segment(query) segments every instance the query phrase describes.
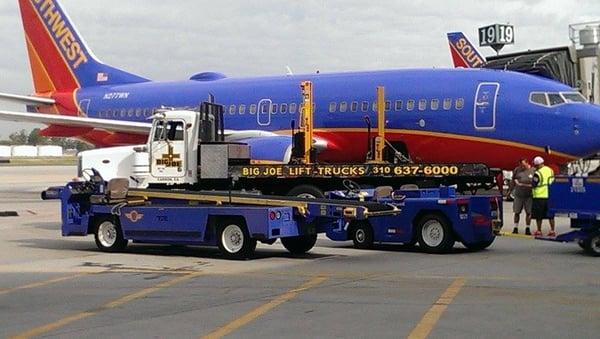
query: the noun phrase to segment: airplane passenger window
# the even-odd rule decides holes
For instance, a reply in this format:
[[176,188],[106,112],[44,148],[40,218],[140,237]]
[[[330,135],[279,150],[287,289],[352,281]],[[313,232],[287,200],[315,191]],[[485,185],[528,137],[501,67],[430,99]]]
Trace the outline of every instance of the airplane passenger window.
[[246,109],[246,105],[242,104],[240,104],[238,108],[238,111],[240,115],[246,114],[245,113]]
[[458,110],[462,110],[464,107],[464,98],[458,98],[457,100],[456,98],[455,108]]
[[432,99],[430,105],[431,103],[431,110],[438,110],[439,108],[439,100],[437,99]]
[[410,111],[414,110],[415,105],[415,101],[411,99],[407,101],[407,110]]
[[257,112],[257,106],[256,104],[252,104],[250,107],[250,114],[256,114]]
[[369,106],[369,102],[365,101],[363,101],[361,105],[361,111],[364,112],[368,111]]
[[290,114],[294,114],[296,113],[297,105],[296,103],[291,103],[289,107],[289,110]]
[[576,102],[584,103],[588,101],[586,99],[584,96],[577,92],[571,92],[569,93],[561,93],[565,99],[567,103],[571,103]]
[[352,102],[351,106],[351,110],[352,112],[356,112],[358,109],[358,102],[354,101],[355,102]]
[[337,103],[335,102],[331,102],[329,105],[329,112],[332,113],[336,111],[337,107]]
[[133,117],[134,113],[134,109],[132,108],[127,111],[127,114],[129,117]]
[[377,112],[377,103],[375,100],[372,104],[372,110],[375,112]]
[[391,101],[386,101],[385,104],[385,111],[390,111],[391,109]]
[[120,112],[120,116],[123,118],[126,116],[127,112],[125,109],[121,109]]
[[112,111],[112,116],[115,118],[117,118],[119,114],[119,111],[115,109],[115,110]]
[[144,111],[144,116],[146,117],[150,117],[152,113],[152,110],[148,108],[145,108]]
[[137,117],[141,117],[142,115],[142,110],[141,108],[137,108],[135,111],[136,118]]
[[344,113],[345,112],[347,111],[348,107],[348,106],[347,102],[341,102],[340,105],[340,112]]
[[548,97],[550,105],[552,106],[561,104],[565,103],[565,101],[562,96],[558,93],[548,93]]
[[424,111],[427,107],[427,100],[425,99],[421,99],[420,98],[418,107],[419,111]]
[[403,104],[402,100],[396,100],[395,103],[395,110],[397,111],[401,111],[402,109]]
[[278,110],[278,104],[272,104],[272,114],[276,114]]
[[284,103],[282,105],[281,103],[280,110],[281,108],[281,113],[283,114],[287,113],[287,111],[288,105]]
[[235,114],[236,112],[236,106],[234,105],[230,105],[229,110],[229,114]]
[[545,106],[548,106],[548,101],[545,93],[541,93],[537,92],[539,93],[531,93],[530,96],[530,101],[533,103]]
[[450,98],[445,98],[443,104],[443,109],[446,110],[450,110],[452,106],[452,99]]

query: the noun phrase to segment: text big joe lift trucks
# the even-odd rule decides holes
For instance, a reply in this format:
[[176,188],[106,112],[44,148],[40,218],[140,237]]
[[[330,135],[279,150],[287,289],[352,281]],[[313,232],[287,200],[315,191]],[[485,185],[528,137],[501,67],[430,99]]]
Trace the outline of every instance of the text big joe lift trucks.
[[409,183],[428,183],[434,187],[456,184],[459,191],[485,186],[492,187],[494,178],[484,164],[417,164],[410,162],[392,147],[385,139],[385,103],[383,87],[378,88],[377,108],[378,114],[377,137],[369,138],[370,150],[365,163],[334,164],[315,163],[316,153],[313,143],[313,95],[312,82],[303,82],[301,86],[304,99],[300,127],[300,131],[294,134],[290,164],[253,165],[248,144],[224,142],[223,109],[221,105],[203,103],[199,111],[163,110],[154,115],[152,128],[146,145],[124,148],[112,148],[83,152],[79,156],[80,168],[96,168],[107,180],[117,177],[130,178],[130,186],[141,188],[157,188],[174,187],[195,190],[256,190],[266,194],[312,197],[323,198],[325,191],[341,189],[344,180],[350,179],[364,187],[391,186],[396,188]]
[[[491,245],[502,222],[501,198],[492,196],[458,196],[453,188],[420,189],[414,186],[394,191],[389,185],[365,190],[346,177],[364,183],[388,183],[400,178],[445,175],[481,175],[488,169],[479,165],[395,165],[382,161],[385,142],[382,127],[374,143],[372,160],[365,164],[321,165],[312,163],[312,91],[310,83],[304,83],[305,97],[304,131],[295,137],[294,164],[267,166],[250,165],[248,144],[222,142],[222,117],[209,111],[223,107],[207,103],[203,104],[200,113],[185,111],[166,111],[155,115],[152,132],[147,145],[136,149],[136,157],[147,162],[137,162],[128,178],[115,178],[105,181],[96,169],[81,170],[90,176],[86,182],[72,182],[63,187],[47,190],[42,196],[61,199],[62,230],[63,236],[84,236],[93,233],[98,248],[108,251],[124,249],[128,242],[218,246],[224,255],[231,258],[247,258],[254,252],[257,241],[270,244],[279,239],[290,252],[297,254],[309,251],[314,246],[318,233],[325,233],[330,239],[341,241],[352,240],[357,248],[365,248],[377,243],[419,244],[426,252],[441,253],[449,251],[457,240],[475,251]],[[258,188],[267,193],[267,181],[280,192],[292,193],[298,197],[261,195],[232,191],[241,188]],[[343,179],[347,190],[327,192],[328,199],[319,198],[326,187],[339,188]],[[228,192],[180,190],[184,186],[208,189],[228,188]],[[379,127],[383,125],[383,92],[379,91]],[[158,184],[171,189],[150,189],[145,187]],[[299,180],[311,180],[309,186]],[[139,187],[129,189],[131,183]],[[119,166],[109,160],[111,166]]]

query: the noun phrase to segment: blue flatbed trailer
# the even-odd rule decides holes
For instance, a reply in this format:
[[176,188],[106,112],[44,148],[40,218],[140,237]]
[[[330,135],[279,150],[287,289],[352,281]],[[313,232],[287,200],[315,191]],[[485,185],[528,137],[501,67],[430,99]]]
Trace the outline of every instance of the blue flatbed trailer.
[[457,196],[453,188],[405,190],[394,192],[378,198],[356,199],[350,193],[332,192],[328,199],[255,195],[246,193],[159,190],[119,188],[112,183],[123,179],[114,179],[107,183],[99,178],[81,182],[72,182],[63,187],[49,189],[43,193],[48,198],[61,199],[62,236],[81,236],[94,235],[97,246],[103,251],[119,251],[125,248],[128,242],[161,244],[217,246],[226,257],[236,259],[252,257],[258,241],[272,245],[279,238],[287,250],[294,254],[305,253],[313,247],[319,233],[325,233],[330,239],[340,241],[353,240],[357,247],[363,248],[375,243],[390,243],[419,244],[427,253],[447,253],[458,240],[473,251],[483,249],[491,245],[502,222],[500,197],[488,196]]
[[600,256],[600,177],[579,177],[557,176],[549,188],[549,196],[548,207],[550,215],[561,216],[565,216],[570,218],[570,225],[573,230],[569,232],[561,234],[555,237],[536,237],[540,240],[563,242],[576,242],[589,254],[593,256]]
[[93,234],[97,245],[101,250],[110,252],[123,250],[129,241],[140,243],[217,246],[226,257],[236,259],[252,257],[258,241],[272,245],[279,238],[288,251],[295,254],[305,253],[313,247],[319,233],[326,233],[328,229],[338,227],[348,220],[360,220],[397,214],[401,211],[395,205],[373,202],[341,201],[219,192],[150,190],[127,190],[121,192],[102,181],[71,182],[63,187],[54,187],[44,192],[43,197],[61,200],[62,236],[85,236]]
[[[340,229],[330,229],[326,235],[331,239],[341,241],[352,240],[356,248],[369,248],[376,244],[400,244],[412,246],[417,243],[427,253],[446,253],[452,249],[456,241],[460,242],[470,250],[481,250],[490,246],[495,239],[496,235],[502,227],[502,197],[491,195],[458,195],[453,187],[441,187],[436,189],[414,189],[393,191],[391,198],[376,199],[374,189],[365,193],[362,198],[368,201],[374,199],[382,203],[390,203],[396,205],[401,211],[398,215],[360,220],[352,220],[347,227]],[[328,193],[331,198],[340,199],[357,199],[357,194],[350,194],[346,191],[336,191]]]

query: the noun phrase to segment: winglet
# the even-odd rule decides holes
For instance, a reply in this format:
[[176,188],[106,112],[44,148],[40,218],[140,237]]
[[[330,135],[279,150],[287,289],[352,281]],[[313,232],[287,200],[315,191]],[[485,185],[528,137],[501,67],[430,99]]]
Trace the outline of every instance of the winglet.
[[481,68],[485,62],[485,60],[470,41],[466,37],[462,32],[453,32],[447,34],[451,54],[453,61],[455,67],[470,68]]

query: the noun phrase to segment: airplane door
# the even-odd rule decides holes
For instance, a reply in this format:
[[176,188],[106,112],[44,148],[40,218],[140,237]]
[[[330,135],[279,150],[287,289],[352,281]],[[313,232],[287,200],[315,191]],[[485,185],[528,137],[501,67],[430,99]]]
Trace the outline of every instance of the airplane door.
[[494,130],[496,126],[496,113],[497,95],[500,87],[499,83],[480,83],[477,90],[474,107],[474,126],[476,130]]
[[268,126],[271,124],[272,104],[272,100],[268,99],[263,99],[259,101],[258,106],[257,118],[257,122],[259,126]]
[[151,156],[151,166],[150,164],[151,175],[156,178],[179,178],[186,175],[187,168],[186,153],[187,137],[184,130],[185,122],[182,120],[168,120],[170,121],[157,120],[155,123],[154,134],[152,139],[150,152]]

